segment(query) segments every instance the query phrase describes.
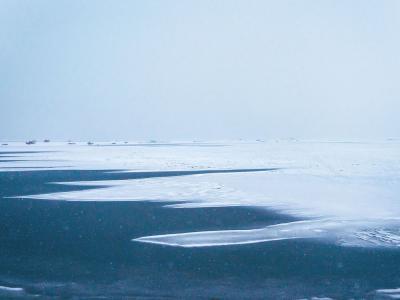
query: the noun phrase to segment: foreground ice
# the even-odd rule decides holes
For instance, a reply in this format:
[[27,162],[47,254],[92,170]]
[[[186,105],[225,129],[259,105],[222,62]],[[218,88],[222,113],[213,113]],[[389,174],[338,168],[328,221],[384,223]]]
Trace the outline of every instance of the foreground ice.
[[23,292],[24,290],[23,288],[17,287],[16,287],[0,286],[0,290],[2,291],[13,292]]
[[376,290],[374,294],[379,298],[377,299],[400,299],[400,288],[397,288],[393,289],[380,289]]
[[250,230],[198,232],[142,237],[135,241],[187,247],[244,244],[295,238],[318,238],[349,246],[372,246],[399,247],[400,187],[400,143],[395,141],[352,143],[277,141],[264,143],[179,143],[159,145],[104,146],[62,145],[32,147],[15,145],[9,148],[20,151],[36,149],[54,152],[21,154],[22,159],[31,158],[35,162],[6,162],[1,165],[9,170],[28,170],[37,167],[64,169],[66,164],[71,169],[101,169],[110,170],[123,169],[130,172],[147,171],[242,169],[278,168],[273,171],[258,172],[201,174],[186,176],[141,179],[64,183],[91,186],[103,186],[103,188],[70,192],[26,196],[30,198],[75,201],[166,201],[169,208],[192,208],[226,206],[248,206],[274,210],[308,220]]
[[[0,298],[3,299],[13,299],[23,297],[28,297],[28,295],[22,287],[14,287],[4,286],[0,285]],[[34,296],[36,295],[31,295]]]
[[173,246],[190,247],[223,246],[223,245],[248,244],[262,242],[281,240],[304,238],[316,238],[329,240],[341,245],[350,246],[364,246],[400,247],[400,231],[395,232],[382,229],[378,230],[374,228],[385,226],[391,228],[395,227],[399,228],[400,223],[400,219],[384,220],[384,222],[376,220],[364,220],[360,221],[352,220],[341,220],[329,219],[325,220],[300,221],[268,226],[260,229],[243,230],[210,231],[175,234],[160,235],[143,237],[135,239],[135,241]]

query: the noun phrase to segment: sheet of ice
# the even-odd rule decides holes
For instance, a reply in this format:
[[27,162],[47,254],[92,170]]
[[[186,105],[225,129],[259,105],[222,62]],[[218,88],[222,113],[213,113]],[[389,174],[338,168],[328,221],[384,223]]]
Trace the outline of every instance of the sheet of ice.
[[18,287],[2,286],[0,284],[0,298],[3,299],[16,299],[16,298],[20,299],[21,297],[26,298],[29,296],[37,296],[35,295],[28,295],[22,287]]
[[2,291],[11,292],[23,292],[24,290],[23,288],[19,287],[14,287],[0,286],[0,290]]
[[[374,220],[364,220],[360,221],[352,220],[326,219],[328,220],[317,220],[293,222],[273,225],[258,229],[246,230],[208,231],[176,234],[157,235],[137,238],[134,241],[174,246],[187,247],[195,247],[222,246],[240,244],[248,244],[261,242],[305,238],[316,238],[329,240],[338,244],[347,246],[382,247],[400,248],[400,230],[396,233],[390,233],[383,230],[376,231],[375,228],[382,226],[398,227],[400,224],[400,219]],[[360,234],[370,237],[367,239],[359,239]]]
[[400,185],[389,178],[385,179],[359,178],[344,178],[320,176],[287,174],[286,170],[280,171],[237,173],[209,174],[158,178],[68,183],[77,185],[94,186],[102,185],[106,188],[59,193],[25,196],[31,198],[76,201],[168,201],[181,201],[182,203],[168,206],[178,208],[214,207],[221,206],[249,206],[264,207],[300,217],[345,218],[359,219],[366,218],[394,218],[400,216]]
[[399,293],[400,295],[400,288],[395,288],[397,289],[382,289],[376,290],[376,292],[381,293],[388,293],[386,294],[395,293]]
[[[225,206],[250,206],[271,209],[299,217],[314,219],[312,230],[299,229],[297,222],[293,228],[297,234],[292,236],[280,231],[277,235],[269,228],[262,228],[251,231],[230,231],[191,233],[153,237],[144,237],[137,240],[143,242],[161,241],[173,245],[219,245],[233,243],[250,243],[291,238],[329,238],[344,245],[359,245],[398,246],[398,223],[392,221],[400,216],[400,143],[396,141],[389,142],[345,143],[272,141],[265,143],[228,143],[163,145],[155,146],[142,145],[110,147],[77,145],[48,147],[43,150],[59,149],[55,152],[24,154],[41,159],[63,161],[77,169],[104,169],[108,170],[123,169],[132,172],[143,171],[194,170],[244,168],[283,168],[272,172],[261,172],[210,174],[128,180],[66,183],[81,185],[101,185],[105,188],[62,193],[28,196],[32,198],[74,201],[173,201],[182,203],[166,204],[169,208],[191,208]],[[320,234],[319,230],[326,225],[327,219],[334,224],[326,230],[329,234]],[[19,162],[19,167],[29,167],[27,162]],[[9,162],[9,170],[16,166],[16,162]],[[55,163],[50,167],[58,167]]]
[[[278,140],[266,142],[239,142],[187,143],[173,143],[160,145],[146,144],[111,145],[111,143],[89,146],[83,143],[72,145],[62,142],[40,143],[33,145],[26,145],[22,143],[11,143],[7,146],[0,146],[0,154],[1,160],[27,159],[36,161],[2,162],[0,166],[2,171],[9,170],[28,170],[37,167],[53,169],[74,169],[137,170],[169,170],[230,169],[276,167],[287,167],[292,168],[293,173],[316,175],[354,176],[369,176],[390,175],[394,172],[398,175],[400,162],[399,157],[400,142],[392,141],[356,143],[346,143],[291,141],[282,141]],[[26,153],[14,154],[10,157],[2,158],[1,151],[29,151],[37,153]]]
[[99,143],[89,146],[84,143],[69,145],[65,143],[55,143],[40,143],[33,145],[25,145],[21,143],[10,143],[6,146],[0,148],[0,157],[2,151],[32,151],[37,153],[30,153],[12,154],[13,157],[4,158],[12,160],[19,159],[35,160],[33,161],[13,161],[1,163],[1,171],[13,171],[34,170],[38,168],[48,169],[115,170],[182,170],[205,169],[227,169],[252,168],[269,165],[271,161],[262,156],[254,157],[251,152],[252,146],[256,143],[227,143],[223,142],[169,143],[160,144],[148,143],[135,143],[116,145],[109,143]]
[[400,299],[400,288],[397,288],[393,289],[379,289],[375,291],[375,295],[379,297],[379,299]]
[[173,246],[188,247],[197,247],[216,246],[242,244],[248,244],[268,241],[272,241],[286,239],[292,239],[305,237],[310,234],[307,229],[309,226],[309,222],[305,221],[301,222],[295,222],[270,226],[261,229],[243,230],[210,231],[175,234],[159,235],[138,238],[133,241],[143,242]]

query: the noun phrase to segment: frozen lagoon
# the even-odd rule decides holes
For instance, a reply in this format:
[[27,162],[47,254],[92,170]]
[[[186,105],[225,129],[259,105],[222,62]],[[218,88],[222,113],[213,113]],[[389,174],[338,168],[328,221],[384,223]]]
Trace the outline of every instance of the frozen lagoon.
[[[353,143],[272,141],[270,142],[137,144],[112,146],[108,143],[90,146],[85,145],[41,144],[29,146],[13,143],[3,149],[1,166],[3,179],[2,191],[4,211],[10,211],[13,205],[41,206],[40,210],[49,211],[51,205],[59,220],[49,217],[50,224],[56,224],[65,240],[74,240],[71,229],[76,221],[75,232],[82,234],[81,221],[87,226],[102,226],[98,219],[112,219],[118,225],[120,221],[128,228],[120,238],[132,246],[120,246],[124,251],[146,247],[142,242],[185,247],[181,251],[174,247],[168,250],[157,245],[152,246],[155,252],[183,253],[197,256],[198,262],[190,262],[185,258],[185,271],[191,270],[190,264],[209,265],[197,252],[189,252],[188,247],[231,245],[226,247],[207,247],[208,258],[212,257],[218,269],[224,263],[236,263],[248,272],[253,268],[266,268],[258,272],[261,279],[282,272],[287,278],[282,282],[297,282],[293,276],[299,272],[307,273],[304,259],[300,259],[298,255],[316,255],[315,261],[307,261],[320,267],[312,272],[334,282],[327,274],[331,272],[342,278],[344,268],[356,277],[348,282],[356,282],[362,291],[397,287],[399,283],[393,272],[398,269],[397,247],[399,246],[398,206],[399,176],[399,143],[395,141]],[[121,212],[112,211],[113,207],[125,210],[138,220],[139,207],[158,207],[164,216],[163,220],[152,224],[155,213],[140,215],[141,222],[130,220],[129,215],[121,216]],[[360,276],[360,269],[370,273],[382,271],[376,261],[384,265],[387,275],[372,284],[366,284]],[[331,290],[306,292],[298,287],[290,290],[297,295],[333,296],[342,294],[334,284]],[[62,243],[60,239],[44,229],[42,225],[25,230],[45,235],[44,245]],[[95,241],[102,245],[118,230],[109,224],[109,228],[102,230],[92,228],[100,238]],[[228,267],[224,271],[240,280],[246,280],[246,275],[239,276],[237,272]],[[232,251],[242,255],[224,259],[219,253]],[[371,249],[365,257],[355,259],[354,253]],[[92,224],[84,217],[101,207],[103,212],[91,215]],[[103,246],[109,250],[93,256],[106,256],[116,250]],[[32,216],[26,215],[33,224],[43,222]],[[190,219],[197,214],[203,216],[190,223],[183,215]],[[357,248],[330,248],[330,244]],[[253,259],[252,254],[263,260],[246,264]],[[74,206],[78,215],[66,213]],[[180,263],[170,257],[174,269]],[[41,183],[28,189],[29,183],[34,184],[37,179]],[[79,217],[80,207],[85,207],[83,216]],[[255,267],[259,264],[269,263],[273,266]],[[20,223],[12,223],[23,233]],[[365,266],[355,266],[360,259]],[[269,288],[280,291],[269,282]],[[66,215],[60,216],[60,206]],[[288,262],[283,263],[282,254]]]

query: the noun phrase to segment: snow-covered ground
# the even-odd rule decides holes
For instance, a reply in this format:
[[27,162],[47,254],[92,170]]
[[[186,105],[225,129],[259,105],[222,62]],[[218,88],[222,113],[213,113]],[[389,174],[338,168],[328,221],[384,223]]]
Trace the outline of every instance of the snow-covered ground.
[[294,238],[320,238],[344,245],[400,247],[400,141],[339,142],[329,141],[294,141],[274,140],[265,142],[219,142],[136,143],[122,144],[100,143],[90,146],[83,143],[74,145],[63,143],[40,143],[33,145],[14,143],[1,147],[0,151],[46,151],[34,153],[20,153],[19,157],[2,157],[1,171],[49,169],[97,169],[124,172],[202,170],[265,169],[272,168],[276,170],[235,173],[214,173],[172,177],[160,177],[139,179],[67,183],[81,185],[103,185],[104,188],[79,191],[28,196],[32,198],[77,201],[174,201],[180,203],[166,206],[176,209],[219,206],[250,206],[273,210],[292,215],[308,221],[282,224],[259,229],[249,230],[189,233],[144,237],[137,241],[189,247],[249,243]]

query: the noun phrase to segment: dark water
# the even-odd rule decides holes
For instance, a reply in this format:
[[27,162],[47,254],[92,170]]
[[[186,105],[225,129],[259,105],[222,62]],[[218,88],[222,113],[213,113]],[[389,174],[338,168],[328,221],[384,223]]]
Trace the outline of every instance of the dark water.
[[293,218],[263,210],[233,207],[216,208],[175,209],[161,207],[166,203],[134,202],[67,202],[4,197],[82,189],[89,188],[49,184],[56,181],[102,180],[190,175],[190,172],[109,173],[102,171],[80,171],[38,170],[23,172],[0,172],[0,286],[25,288],[22,290],[0,290],[0,298],[38,298],[87,299],[290,299],[318,297],[329,297],[337,299],[375,299],[374,289],[400,287],[400,251],[375,249],[344,248],[315,241],[300,240],[284,241],[237,246],[202,248],[180,248],[132,242],[133,238],[149,235],[204,230],[255,228],[293,220]]

